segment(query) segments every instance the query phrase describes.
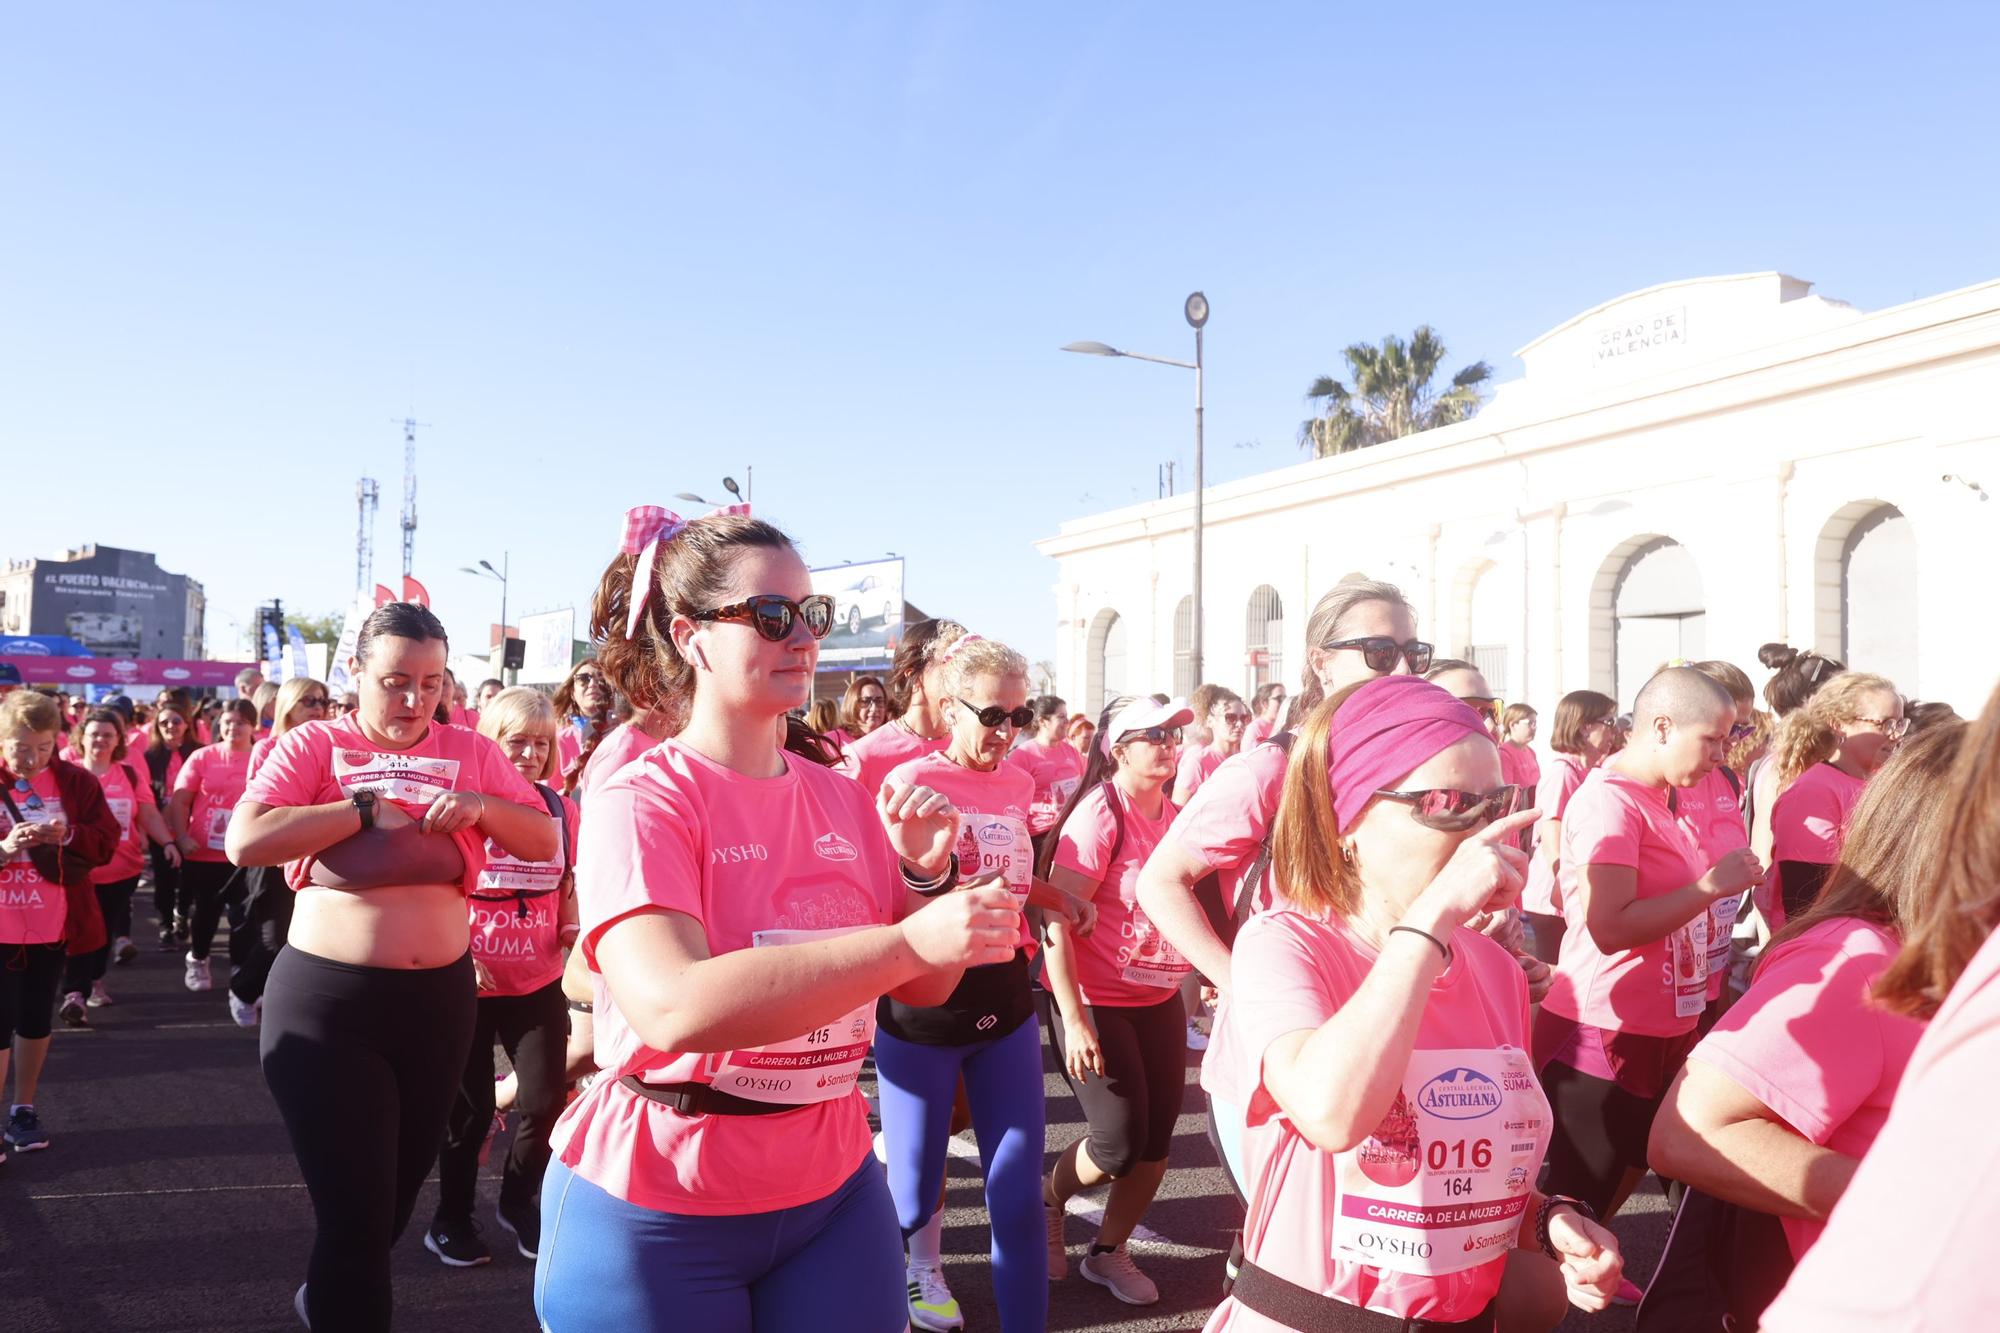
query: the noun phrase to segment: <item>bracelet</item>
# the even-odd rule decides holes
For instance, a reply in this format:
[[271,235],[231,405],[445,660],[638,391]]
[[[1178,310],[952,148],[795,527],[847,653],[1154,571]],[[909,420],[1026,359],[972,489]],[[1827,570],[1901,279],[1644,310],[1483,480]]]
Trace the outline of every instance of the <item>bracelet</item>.
[[1535,1227],[1535,1238],[1542,1251],[1552,1260],[1560,1262],[1560,1258],[1553,1247],[1549,1232],[1549,1225],[1555,1207],[1566,1206],[1593,1222],[1598,1220],[1593,1208],[1582,1200],[1569,1196],[1552,1194],[1545,1196],[1538,1210]]
[[913,874],[909,863],[899,863],[899,868],[906,886],[917,893],[927,896],[938,895],[953,887],[957,881],[958,861],[954,851],[945,870],[934,877],[926,878]]
[[473,793],[479,800],[480,804],[479,813],[475,816],[474,823],[482,822],[486,811],[486,804],[483,792],[475,792]]
[[1428,941],[1437,948],[1446,964],[1450,963],[1452,956],[1450,948],[1435,936],[1420,928],[1410,926],[1398,925],[1390,929],[1389,934],[1401,932],[1414,934]]

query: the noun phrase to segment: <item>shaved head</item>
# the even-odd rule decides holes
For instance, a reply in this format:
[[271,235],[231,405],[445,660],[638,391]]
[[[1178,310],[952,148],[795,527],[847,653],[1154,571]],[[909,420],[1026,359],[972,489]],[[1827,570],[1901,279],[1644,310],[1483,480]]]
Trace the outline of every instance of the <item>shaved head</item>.
[[1695,726],[1724,714],[1734,716],[1735,704],[1728,690],[1709,676],[1691,667],[1673,667],[1658,672],[1642,688],[1634,704],[1633,714],[1635,723],[1642,727],[1659,717],[1665,717],[1676,726]]

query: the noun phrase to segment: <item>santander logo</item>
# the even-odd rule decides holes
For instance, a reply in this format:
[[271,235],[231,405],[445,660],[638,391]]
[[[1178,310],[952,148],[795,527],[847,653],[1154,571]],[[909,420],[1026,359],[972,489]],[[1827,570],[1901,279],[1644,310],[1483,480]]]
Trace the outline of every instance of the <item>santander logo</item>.
[[819,837],[813,844],[813,850],[819,856],[830,861],[843,862],[854,861],[859,854],[853,844],[837,833],[829,832]]

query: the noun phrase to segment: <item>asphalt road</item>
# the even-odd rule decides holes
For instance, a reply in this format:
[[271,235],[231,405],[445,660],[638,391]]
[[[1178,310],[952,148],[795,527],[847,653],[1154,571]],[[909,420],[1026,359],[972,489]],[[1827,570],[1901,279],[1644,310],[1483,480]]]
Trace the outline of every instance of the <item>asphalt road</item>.
[[[108,978],[118,1004],[91,1012],[91,1031],[58,1030],[37,1104],[54,1141],[49,1151],[10,1155],[0,1170],[0,1329],[10,1333],[254,1333],[297,1327],[290,1311],[311,1234],[309,1206],[257,1065],[256,1034],[230,1022],[222,989],[195,995],[182,988],[179,958],[149,947],[155,930],[148,902],[139,914],[143,954]],[[1171,1170],[1132,1254],[1163,1292],[1158,1306],[1131,1309],[1075,1274],[1095,1214],[1086,1199],[1073,1202],[1069,1230],[1073,1275],[1051,1287],[1050,1330],[1140,1331],[1198,1329],[1219,1299],[1222,1267],[1238,1214],[1205,1137],[1190,1056],[1188,1112],[1178,1125]],[[447,1270],[423,1249],[419,1232],[435,1200],[435,1184],[426,1185],[412,1228],[394,1252],[397,1329],[533,1333],[531,1262],[502,1247],[490,1217],[498,1180],[482,1182],[481,1205],[494,1263],[472,1270]],[[999,1330],[986,1277],[986,1230],[969,1134],[951,1163],[946,1231],[947,1274],[972,1330]],[[1639,1275],[1650,1271],[1666,1226],[1663,1204],[1650,1184],[1616,1224]],[[1051,1149],[1063,1147],[1083,1133],[1079,1110],[1052,1072],[1047,1077]],[[1629,1310],[1571,1317],[1563,1330],[1622,1333],[1632,1326]]]

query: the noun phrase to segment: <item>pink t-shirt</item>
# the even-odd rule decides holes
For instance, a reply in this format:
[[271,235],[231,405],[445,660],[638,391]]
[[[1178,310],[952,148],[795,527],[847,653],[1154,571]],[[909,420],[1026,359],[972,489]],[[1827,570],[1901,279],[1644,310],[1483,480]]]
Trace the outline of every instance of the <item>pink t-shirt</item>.
[[[1748,990],[1693,1051],[1690,1057],[1710,1064],[1780,1116],[1794,1130],[1813,1143],[1855,1158],[1864,1157],[1885,1123],[1902,1077],[1926,1026],[1919,1020],[1884,1010],[1868,999],[1874,983],[1896,958],[1900,945],[1894,933],[1858,918],[1834,918],[1767,950]],[[1802,1219],[1780,1218],[1795,1258],[1803,1255],[1817,1239],[1824,1224]]]
[[[1748,846],[1748,836],[1739,799],[1727,771],[1718,765],[1698,784],[1675,793],[1676,816],[1697,844],[1705,870],[1719,862],[1726,854]],[[1710,905],[1708,924],[1708,996],[1711,1001],[1721,996],[1730,963],[1732,931],[1742,904],[1742,895],[1717,900]]]
[[[1525,976],[1505,948],[1464,928],[1451,936],[1452,960],[1432,986],[1398,1097],[1372,1135],[1344,1153],[1324,1153],[1300,1134],[1263,1083],[1265,1055],[1280,1036],[1319,1028],[1353,996],[1376,961],[1376,952],[1341,923],[1279,909],[1253,919],[1238,936],[1231,966],[1237,989],[1233,1019],[1241,1036],[1239,1080],[1251,1090],[1243,1147],[1251,1203],[1243,1231],[1244,1252],[1257,1265],[1308,1290],[1399,1317],[1454,1321],[1472,1318],[1493,1300],[1518,1236],[1549,1136],[1550,1114],[1527,1054],[1529,1009]],[[1282,1328],[1230,1299],[1208,1321],[1208,1333]]]
[[1825,1228],[1763,1320],[1765,1333],[1949,1333],[1993,1327],[2000,1302],[2000,1270],[1986,1248],[2000,1231],[2000,1136],[1989,1131],[1983,1113],[2000,1099],[2000,931],[1981,946],[1916,1046],[1887,1120]]
[[[892,923],[901,916],[906,892],[870,795],[824,768],[788,755],[786,773],[770,779],[745,778],[669,739],[595,789],[577,863],[582,949],[594,968],[597,942],[607,927],[638,911],[659,908],[682,914],[701,925],[712,956],[766,944],[801,943],[799,932],[839,932]],[[737,1215],[789,1208],[821,1199],[840,1187],[872,1151],[866,1108],[856,1083],[873,1029],[874,999],[815,1033],[746,1053],[665,1052],[648,1047],[628,1024],[599,973],[595,1005],[596,1056],[605,1075],[568,1107],[554,1129],[553,1147],[563,1162],[600,1188],[634,1205],[677,1214]],[[798,1110],[761,1116],[686,1116],[620,1086],[627,1074],[657,1085],[700,1080],[761,1100],[799,1102]],[[763,1088],[738,1076],[761,1059]],[[832,1045],[805,1045],[830,1033]]]
[[585,741],[586,731],[580,730],[576,720],[572,719],[559,728],[557,740],[557,776],[559,781],[564,780],[581,754]]
[[1635,949],[1601,952],[1588,926],[1585,867],[1595,864],[1635,869],[1637,898],[1657,897],[1697,881],[1707,868],[1696,845],[1669,808],[1666,793],[1636,781],[1610,767],[1591,771],[1568,802],[1562,824],[1562,862],[1575,872],[1575,888],[1565,890],[1564,910],[1567,921],[1552,986],[1542,1002],[1543,1010],[1603,1029],[1652,1036],[1676,1036],[1691,1030],[1706,1004],[1707,956],[1706,911],[1665,937]]
[[1008,761],[1027,772],[1033,781],[1033,798],[1030,810],[1030,832],[1039,835],[1054,826],[1063,806],[1079,785],[1085,769],[1084,759],[1073,747],[1061,742],[1049,745],[1030,739],[1016,746],[1009,754]]
[[485,965],[494,985],[482,995],[517,996],[530,994],[560,979],[565,965],[560,928],[563,885],[573,860],[573,843],[580,815],[574,802],[558,795],[567,822],[555,858],[535,863],[514,858],[490,838],[484,844],[484,864],[468,902],[471,952],[475,960]]
[[201,747],[188,758],[174,782],[174,793],[193,792],[193,801],[187,824],[188,833],[196,849],[186,854],[188,860],[213,863],[227,861],[224,849],[229,820],[235,804],[243,797],[248,773],[249,751],[235,751],[222,742]]
[[1177,805],[1186,806],[1200,788],[1224,761],[1227,757],[1214,745],[1197,745],[1185,750],[1181,755],[1171,793]]
[[[1022,768],[1003,761],[991,771],[974,770],[956,763],[941,752],[904,763],[889,773],[892,779],[931,788],[946,797],[961,815],[959,840],[955,848],[961,881],[999,875],[1024,909],[1033,881],[1034,852],[1028,822],[1034,782]],[[1018,947],[1030,948],[1033,939],[1023,912]]]
[[[1587,770],[1579,757],[1558,754],[1554,769],[1553,787],[1549,790],[1537,793],[1537,803],[1544,813],[1542,822],[1537,829],[1538,843],[1556,833],[1549,825],[1562,820],[1569,801],[1582,782]],[[1562,916],[1562,892],[1558,884],[1559,875],[1544,858],[1546,853],[1538,846],[1531,863],[1521,902],[1524,911],[1549,916]],[[1559,853],[1560,846],[1551,849]]]
[[1829,763],[1819,763],[1807,769],[1777,797],[1772,810],[1773,861],[1794,861],[1827,865],[1837,862],[1843,844],[1847,822],[1865,787],[1865,780],[1847,775]]
[[892,770],[913,759],[942,751],[948,744],[948,737],[929,739],[918,736],[893,720],[855,741],[843,754],[834,771],[844,774],[860,784],[872,803],[879,794],[882,784]]
[[[627,764],[659,743],[633,723],[627,722],[616,728],[604,738],[590,756],[579,779],[575,795],[580,800]],[[558,779],[568,771],[565,767],[558,770]]]
[[[45,880],[32,863],[32,852],[25,848],[0,861],[0,945],[57,943],[65,938],[66,916],[66,891],[61,885]],[[9,788],[9,793],[26,823],[49,823],[65,816],[60,791],[51,768],[45,768],[29,781],[35,800]],[[11,830],[15,822],[4,803],[0,803],[0,836]]]
[[[1209,870],[1217,871],[1224,908],[1233,911],[1244,880],[1255,862],[1279,804],[1289,755],[1277,745],[1260,744],[1224,761],[1174,819],[1165,839]],[[1201,1064],[1200,1085],[1214,1096],[1240,1106],[1248,1095],[1237,1083],[1237,1040],[1229,1018],[1230,1003],[1226,997],[1217,1003],[1208,1048]],[[1271,909],[1276,893],[1268,875],[1250,905],[1252,913]]]
[[1541,776],[1541,768],[1538,758],[1530,746],[1507,742],[1498,746],[1504,783],[1521,786],[1524,790],[1538,786]]
[[1072,939],[1080,994],[1087,1005],[1131,1008],[1156,1004],[1171,996],[1191,969],[1184,957],[1157,929],[1138,902],[1136,888],[1142,865],[1167,832],[1175,808],[1162,797],[1162,814],[1150,820],[1122,792],[1117,795],[1117,812],[1111,807],[1113,784],[1104,782],[1080,799],[1061,831],[1052,863],[1100,884],[1092,900],[1098,911],[1096,927],[1088,938]]
[[[113,883],[139,875],[146,864],[147,835],[140,823],[140,807],[157,807],[157,802],[144,768],[128,760],[114,762],[105,774],[97,775],[108,805],[121,830],[121,836],[111,861],[91,871],[91,882],[95,884]],[[126,772],[128,765],[138,777],[135,784]]]
[[[455,790],[474,792],[536,810],[546,810],[540,798],[493,740],[462,728],[433,723],[419,741],[403,750],[387,750],[367,738],[355,713],[337,719],[304,723],[278,738],[244,791],[244,798],[262,805],[280,807],[323,805],[349,799],[358,791],[371,790],[419,819],[439,795]],[[466,864],[461,888],[470,892],[484,863],[484,840],[475,827],[453,833]],[[294,889],[310,887],[310,857],[288,864],[287,879]]]
[[1268,721],[1262,718],[1254,717],[1246,726],[1241,748],[1247,750],[1266,741],[1279,730],[1275,721]]

